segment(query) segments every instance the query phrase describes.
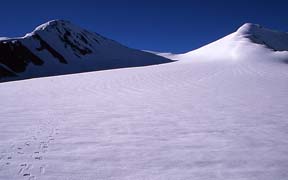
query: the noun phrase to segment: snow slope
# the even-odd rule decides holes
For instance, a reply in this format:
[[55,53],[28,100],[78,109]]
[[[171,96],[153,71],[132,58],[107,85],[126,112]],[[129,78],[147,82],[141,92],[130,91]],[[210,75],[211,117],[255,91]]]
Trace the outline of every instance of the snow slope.
[[178,60],[174,58],[178,57],[178,55],[170,52],[160,52],[147,50],[143,50],[143,51],[155,54],[159,56],[160,56],[173,60]]
[[53,20],[39,26],[32,32],[21,38],[0,38],[0,82],[5,81],[38,77],[74,73],[117,68],[143,66],[171,62],[171,60],[146,52],[129,48],[122,45],[112,40],[106,38],[98,34],[90,32],[67,21],[61,20]]
[[[0,179],[76,180],[80,179],[91,180],[237,180],[288,180],[288,124],[287,119],[288,75],[285,52],[274,51],[261,44],[255,44],[237,32],[223,39],[222,43],[216,42],[187,55],[182,61],[152,66],[93,72],[4,83],[0,83],[0,97],[1,101],[0,116]],[[228,52],[220,55],[221,43]],[[242,49],[235,54],[230,51],[236,48]]]
[[[288,33],[268,29],[256,24],[247,23],[242,26],[235,32],[228,35],[216,41],[198,49],[188,52],[184,54],[178,54],[156,53],[155,54],[177,60],[188,60],[200,58],[205,61],[210,60],[214,61],[217,60],[226,60],[231,61],[248,59],[250,62],[251,58],[256,60],[261,59],[262,61],[265,59],[272,59],[276,56],[276,60],[287,61],[288,41]],[[271,53],[270,51],[275,51],[275,53]],[[249,46],[249,48],[246,47]]]

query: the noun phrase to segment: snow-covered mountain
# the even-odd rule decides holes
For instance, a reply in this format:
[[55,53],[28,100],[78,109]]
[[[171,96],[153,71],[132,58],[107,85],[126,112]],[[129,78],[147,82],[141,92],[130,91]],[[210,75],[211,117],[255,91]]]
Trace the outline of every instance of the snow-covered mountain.
[[[268,29],[256,24],[246,23],[240,27],[237,31],[226,36],[218,40],[200,48],[183,54],[177,54],[155,53],[155,54],[177,60],[185,60],[198,59],[200,56],[202,61],[204,56],[206,60],[233,60],[242,59],[240,60],[249,59],[258,59],[261,57],[262,60],[268,59],[272,56],[277,56],[278,60],[287,61],[288,47],[288,33]],[[270,54],[270,51],[273,51],[277,53]],[[252,56],[256,56],[256,58],[251,58]]]
[[75,25],[67,21],[61,20],[53,20],[37,27],[34,31],[21,38],[0,38],[0,81],[55,75],[100,70],[128,67],[143,66],[170,62],[170,60],[150,53],[128,48],[112,40],[106,38],[98,34],[90,32]]
[[[0,84],[0,179],[7,180],[76,180],[80,179],[91,180],[288,180],[288,110],[288,82],[288,64],[283,60],[288,59],[284,37],[276,41],[277,34],[287,34],[268,31],[274,37],[263,35],[266,29],[247,23],[236,32],[195,51],[179,56],[184,59],[175,62],[152,66],[118,69],[41,78],[10,82]],[[251,40],[255,35],[253,28],[258,29],[262,33],[261,40]]]

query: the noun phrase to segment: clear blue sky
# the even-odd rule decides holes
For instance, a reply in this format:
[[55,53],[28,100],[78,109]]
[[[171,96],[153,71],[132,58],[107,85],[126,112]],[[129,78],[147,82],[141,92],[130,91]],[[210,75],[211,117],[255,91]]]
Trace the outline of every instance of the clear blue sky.
[[282,0],[264,1],[266,0],[243,0],[239,1],[229,0],[179,0],[175,1],[171,0],[145,0],[139,1],[135,0],[113,1],[106,0],[102,1],[92,0],[61,0],[35,1],[29,0],[22,1],[8,0],[10,1],[3,0],[1,4],[0,18],[1,22],[0,36],[21,36],[28,32],[30,32],[38,25],[52,19],[66,19],[87,29],[98,33],[134,48],[177,53],[191,50],[213,41],[236,30],[241,25],[246,22],[257,23],[269,28],[285,31],[288,31],[288,1]]

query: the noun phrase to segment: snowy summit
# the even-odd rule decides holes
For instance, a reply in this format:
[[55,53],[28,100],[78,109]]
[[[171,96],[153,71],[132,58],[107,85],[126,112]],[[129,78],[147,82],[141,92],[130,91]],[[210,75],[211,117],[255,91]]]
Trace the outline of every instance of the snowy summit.
[[[171,57],[174,59],[182,60],[186,59],[190,61],[192,57],[192,59],[197,59],[199,55],[201,57],[205,56],[207,60],[233,60],[256,59],[250,57],[255,55],[257,59],[261,59],[260,56],[264,59],[269,59],[268,56],[278,56],[277,59],[283,59],[287,58],[288,44],[288,33],[284,32],[276,31],[265,28],[259,25],[250,23],[246,23],[239,28],[234,32],[218,40],[200,48],[183,54],[177,54],[166,56],[167,57]],[[271,54],[270,51],[277,52]],[[162,55],[160,52],[158,55]]]

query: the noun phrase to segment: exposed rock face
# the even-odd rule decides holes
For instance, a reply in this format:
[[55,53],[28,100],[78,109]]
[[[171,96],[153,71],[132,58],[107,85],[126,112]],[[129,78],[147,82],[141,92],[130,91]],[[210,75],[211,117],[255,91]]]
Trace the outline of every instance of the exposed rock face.
[[[35,65],[42,65],[43,61],[22,44],[21,41],[17,40],[10,40],[8,41],[4,41],[0,42],[0,63],[6,66],[16,73],[20,73],[25,71],[26,67],[29,63],[33,63]],[[5,70],[4,66],[3,68],[2,66],[3,71]]]

